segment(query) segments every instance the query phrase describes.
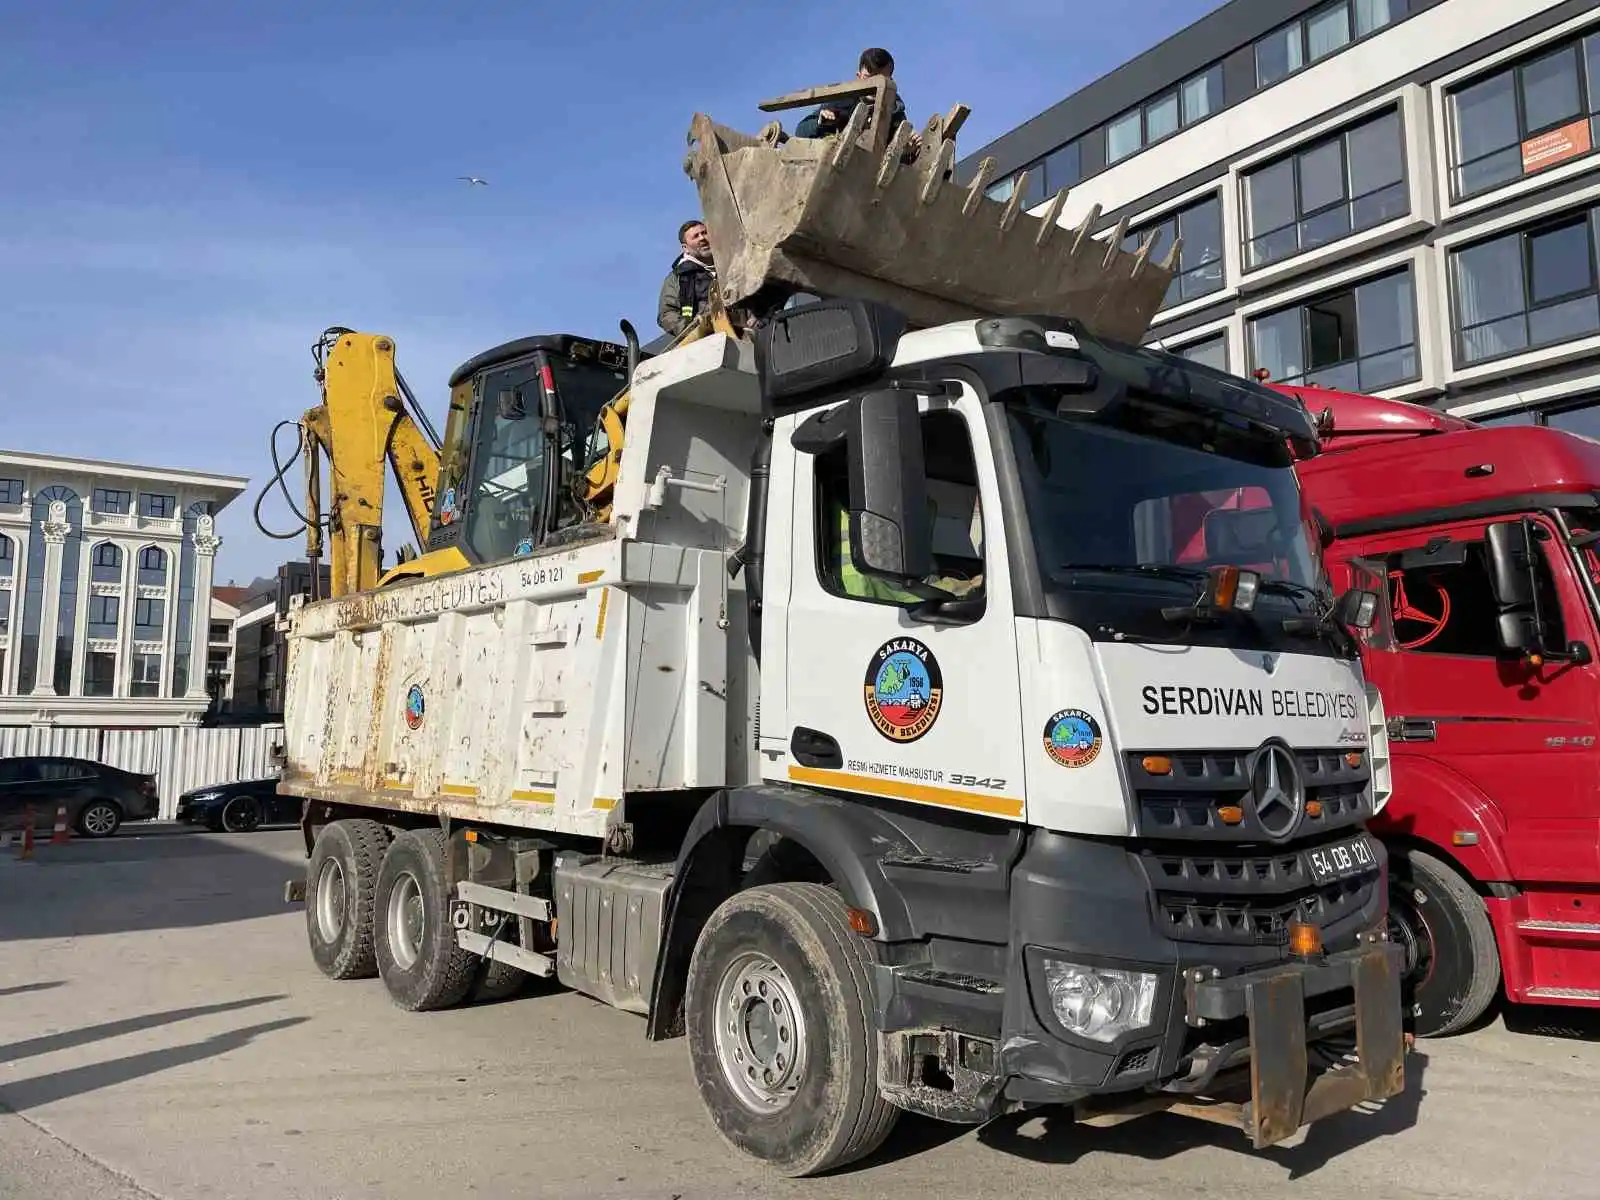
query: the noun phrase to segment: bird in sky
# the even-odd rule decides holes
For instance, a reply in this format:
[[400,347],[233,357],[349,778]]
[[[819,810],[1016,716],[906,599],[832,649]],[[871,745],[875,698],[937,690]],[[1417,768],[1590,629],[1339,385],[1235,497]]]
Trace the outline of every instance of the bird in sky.
[[488,186],[488,180],[473,176],[461,176],[457,179],[467,182],[471,186],[477,185]]

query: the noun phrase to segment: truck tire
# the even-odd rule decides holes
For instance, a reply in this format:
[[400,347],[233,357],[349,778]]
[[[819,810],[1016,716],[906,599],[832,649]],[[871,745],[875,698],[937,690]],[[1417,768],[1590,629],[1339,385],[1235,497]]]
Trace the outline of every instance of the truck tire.
[[1401,983],[1417,1037],[1448,1036],[1469,1027],[1483,1015],[1498,990],[1501,972],[1494,932],[1484,902],[1449,864],[1418,849],[1393,851],[1390,862],[1390,934],[1407,952],[1407,975]]
[[336,980],[370,978],[378,974],[373,944],[374,894],[381,865],[389,843],[389,830],[378,822],[362,819],[332,821],[319,832],[307,865],[305,907],[308,940],[314,961],[325,975]]
[[872,1020],[868,949],[847,923],[845,903],[836,890],[820,884],[784,882],[743,890],[726,899],[710,917],[692,952],[687,981],[686,1023],[693,1070],[699,1091],[719,1134],[736,1149],[792,1177],[812,1175],[856,1161],[875,1150],[888,1135],[900,1113],[878,1093],[878,1045]]
[[390,844],[379,873],[374,901],[375,947],[378,971],[394,1004],[408,1011],[430,1011],[451,1007],[463,1000],[473,983],[478,957],[458,947],[450,916],[450,887],[446,872],[446,838],[441,830],[404,831]]

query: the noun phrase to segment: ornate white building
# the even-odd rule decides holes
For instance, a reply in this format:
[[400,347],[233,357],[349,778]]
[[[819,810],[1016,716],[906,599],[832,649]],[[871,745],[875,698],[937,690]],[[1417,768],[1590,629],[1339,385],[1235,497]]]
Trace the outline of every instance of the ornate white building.
[[214,559],[222,540],[216,532],[216,515],[248,486],[244,478],[0,450],[0,725],[136,726],[193,725],[205,712]]

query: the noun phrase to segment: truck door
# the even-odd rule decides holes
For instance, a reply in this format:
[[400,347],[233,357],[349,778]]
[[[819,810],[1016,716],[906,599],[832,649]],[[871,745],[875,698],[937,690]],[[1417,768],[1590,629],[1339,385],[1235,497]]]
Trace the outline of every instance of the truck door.
[[960,398],[920,398],[921,419],[939,585],[982,603],[981,615],[955,623],[932,623],[909,615],[919,599],[852,570],[841,523],[848,487],[844,448],[821,455],[796,454],[791,579],[787,617],[787,759],[768,767],[789,781],[862,795],[1016,819],[1022,817],[1024,797],[1017,644],[1002,522],[988,518],[1000,510],[987,433],[976,397],[968,389]]
[[[1504,846],[1513,873],[1524,879],[1589,881],[1600,868],[1600,816],[1592,799],[1600,786],[1600,758],[1596,751],[1600,665],[1563,662],[1532,663],[1507,656],[1497,640],[1495,603],[1484,536],[1488,522],[1479,520],[1439,526],[1361,543],[1363,560],[1381,563],[1387,577],[1393,653],[1370,655],[1373,681],[1383,690],[1396,760],[1415,754],[1437,760],[1478,787],[1500,811],[1507,828]],[[1554,644],[1578,640],[1597,650],[1590,610],[1559,531],[1542,515],[1535,523],[1546,535],[1535,541],[1538,603]]]

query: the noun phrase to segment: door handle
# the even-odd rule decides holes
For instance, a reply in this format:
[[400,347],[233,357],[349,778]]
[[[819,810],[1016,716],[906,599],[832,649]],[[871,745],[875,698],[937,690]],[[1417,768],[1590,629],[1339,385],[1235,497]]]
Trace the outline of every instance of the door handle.
[[1437,722],[1432,719],[1396,716],[1389,719],[1387,726],[1387,731],[1392,741],[1418,742],[1431,742],[1437,739]]
[[825,769],[840,769],[843,765],[843,757],[838,743],[831,735],[805,727],[795,727],[791,736],[791,754],[801,766]]

